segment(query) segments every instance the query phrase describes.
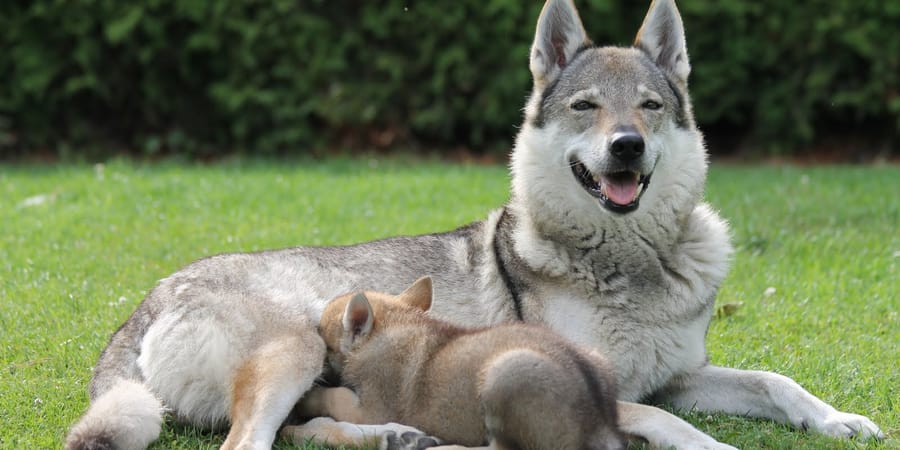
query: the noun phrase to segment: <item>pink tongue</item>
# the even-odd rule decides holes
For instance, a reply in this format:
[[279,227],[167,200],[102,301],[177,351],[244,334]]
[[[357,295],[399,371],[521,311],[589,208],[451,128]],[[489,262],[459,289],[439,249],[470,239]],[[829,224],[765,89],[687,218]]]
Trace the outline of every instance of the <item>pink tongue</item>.
[[627,205],[633,202],[637,194],[638,182],[638,177],[630,175],[624,176],[618,175],[613,177],[605,176],[601,176],[601,186],[602,192],[608,199],[617,204],[622,205]]

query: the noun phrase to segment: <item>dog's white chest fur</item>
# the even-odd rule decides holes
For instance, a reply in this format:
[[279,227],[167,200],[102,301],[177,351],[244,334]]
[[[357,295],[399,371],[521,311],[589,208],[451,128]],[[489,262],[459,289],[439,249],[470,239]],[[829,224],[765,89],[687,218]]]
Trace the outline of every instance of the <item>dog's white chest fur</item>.
[[700,367],[705,361],[704,340],[708,319],[705,315],[683,323],[671,322],[658,323],[641,321],[627,312],[613,308],[599,307],[593,301],[569,296],[560,291],[556,295],[547,293],[544,315],[547,324],[568,339],[580,345],[601,352],[613,365],[617,380],[618,398],[627,401],[637,401],[663,386],[675,376]]

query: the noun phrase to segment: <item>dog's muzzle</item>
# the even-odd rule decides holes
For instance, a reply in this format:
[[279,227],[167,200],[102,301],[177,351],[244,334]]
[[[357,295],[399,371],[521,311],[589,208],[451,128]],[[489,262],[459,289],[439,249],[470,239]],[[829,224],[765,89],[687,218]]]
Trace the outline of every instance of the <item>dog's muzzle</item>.
[[616,172],[594,175],[580,161],[576,161],[571,164],[573,173],[587,193],[594,197],[599,199],[601,204],[608,210],[618,213],[628,213],[637,209],[642,195],[646,190],[652,174],[642,174],[638,172],[630,171]]
[[642,195],[647,189],[652,173],[645,173],[631,169],[644,152],[644,142],[640,134],[627,132],[614,135],[609,148],[610,155],[615,159],[615,165],[626,169],[600,173],[592,173],[582,161],[575,159],[570,163],[574,175],[586,192],[592,196],[599,199],[601,204],[608,210],[618,213],[627,213],[637,209]]

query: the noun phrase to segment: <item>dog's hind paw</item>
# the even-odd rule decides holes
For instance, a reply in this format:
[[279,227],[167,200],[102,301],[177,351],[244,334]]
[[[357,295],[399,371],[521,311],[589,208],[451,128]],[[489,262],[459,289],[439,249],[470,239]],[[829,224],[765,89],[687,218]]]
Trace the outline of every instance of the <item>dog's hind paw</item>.
[[379,446],[379,450],[421,450],[441,445],[440,440],[436,438],[420,432],[408,431],[398,435],[395,431],[387,431],[382,436],[381,442]]

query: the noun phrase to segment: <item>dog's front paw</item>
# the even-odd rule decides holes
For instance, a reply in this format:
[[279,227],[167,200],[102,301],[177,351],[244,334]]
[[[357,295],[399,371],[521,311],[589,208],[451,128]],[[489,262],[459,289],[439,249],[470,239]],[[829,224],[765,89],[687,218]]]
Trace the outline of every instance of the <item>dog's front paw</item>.
[[872,438],[879,439],[884,439],[884,434],[878,426],[865,416],[837,411],[834,411],[826,416],[820,425],[816,427],[816,431],[829,436],[846,438],[853,437],[864,440]]
[[421,450],[441,445],[441,441],[436,438],[417,431],[409,431],[398,434],[393,431],[388,431],[383,434],[378,450]]

